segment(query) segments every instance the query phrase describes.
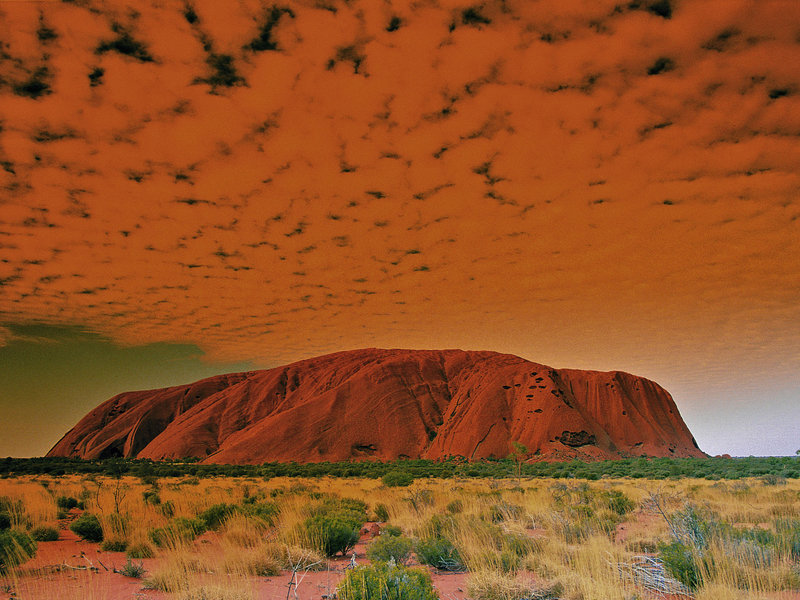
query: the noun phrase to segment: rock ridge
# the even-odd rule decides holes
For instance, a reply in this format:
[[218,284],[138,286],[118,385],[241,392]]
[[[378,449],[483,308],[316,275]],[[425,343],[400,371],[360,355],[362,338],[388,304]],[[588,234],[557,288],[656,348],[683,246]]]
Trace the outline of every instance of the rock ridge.
[[335,353],[271,369],[215,376],[182,386],[121,393],[93,409],[53,447],[47,456],[94,458],[125,457],[159,459],[198,458],[203,462],[241,464],[294,461],[307,462],[414,458],[439,459],[457,456],[473,460],[508,456],[511,440],[525,444],[534,460],[595,460],[644,456],[703,457],[669,393],[652,381],[626,373],[556,369],[512,355],[486,351],[362,349]]

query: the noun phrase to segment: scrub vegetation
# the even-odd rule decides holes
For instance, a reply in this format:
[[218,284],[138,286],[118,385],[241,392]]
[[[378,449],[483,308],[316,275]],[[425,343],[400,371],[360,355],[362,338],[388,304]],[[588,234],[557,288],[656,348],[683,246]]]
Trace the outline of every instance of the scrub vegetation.
[[[702,599],[793,597],[800,592],[800,481],[768,474],[728,481],[693,478],[652,479],[628,476],[595,479],[518,477],[500,478],[426,478],[415,476],[411,485],[388,485],[379,478],[235,476],[30,475],[0,478],[0,586],[22,598],[45,598],[43,581],[73,576],[29,560],[46,544],[65,544],[65,536],[82,537],[83,548],[94,548],[123,554],[117,574],[141,579],[143,587],[176,598],[257,598],[259,578],[280,578],[302,591],[306,575],[317,572],[339,598],[438,598],[437,583],[447,577],[461,578],[464,594],[473,600],[567,599],[572,600],[653,598],[655,591]],[[355,548],[359,566],[346,570]],[[86,576],[97,578],[108,576],[100,569]]]
[[489,459],[471,462],[456,458],[439,461],[410,459],[384,462],[378,461],[303,463],[268,463],[253,465],[199,464],[195,458],[159,461],[114,458],[94,460],[55,457],[49,458],[0,458],[0,476],[85,474],[117,476],[130,475],[145,477],[202,477],[219,476],[242,477],[336,477],[376,479],[386,477],[384,484],[402,486],[410,484],[415,478],[507,478],[514,477],[571,478],[595,480],[605,477],[627,477],[638,479],[700,478],[714,480],[760,477],[771,479],[800,479],[800,457],[694,458],[635,458],[589,462],[576,460],[567,462],[527,462],[516,460],[518,454],[513,453],[504,459]]

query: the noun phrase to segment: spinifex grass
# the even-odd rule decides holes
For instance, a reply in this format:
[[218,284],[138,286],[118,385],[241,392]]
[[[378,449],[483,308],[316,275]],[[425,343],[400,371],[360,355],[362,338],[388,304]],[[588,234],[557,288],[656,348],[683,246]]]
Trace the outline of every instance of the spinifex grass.
[[[126,541],[128,549],[153,551],[156,557],[147,564],[150,586],[187,598],[200,598],[226,584],[230,600],[255,598],[251,582],[278,571],[328,568],[327,558],[318,553],[322,543],[302,527],[320,506],[337,498],[368,499],[367,516],[381,515],[386,524],[417,544],[425,540],[446,540],[470,574],[472,597],[518,600],[527,588],[541,595],[550,590],[560,598],[579,600],[631,598],[644,593],[634,582],[620,575],[619,567],[641,554],[655,555],[674,538],[669,520],[689,506],[715,524],[693,567],[697,570],[697,599],[757,597],[800,588],[800,481],[757,478],[737,481],[616,479],[592,481],[541,479],[419,479],[407,487],[384,487],[379,479],[291,478],[174,477],[144,480],[134,477],[31,476],[0,480],[0,498],[6,497],[12,526],[27,532],[38,526],[58,525],[59,509],[65,520],[74,519],[80,510],[65,511],[56,504],[60,496],[82,501],[85,511],[97,515],[106,538]],[[98,583],[105,574],[79,572],[69,582],[63,574],[47,578],[23,566],[5,576],[21,598],[36,600],[54,597],[50,581],[64,581],[58,597],[98,599],[105,593]],[[197,537],[181,535],[181,528],[218,504],[235,508],[212,521],[214,530]],[[160,548],[153,543],[153,530],[166,531]]]

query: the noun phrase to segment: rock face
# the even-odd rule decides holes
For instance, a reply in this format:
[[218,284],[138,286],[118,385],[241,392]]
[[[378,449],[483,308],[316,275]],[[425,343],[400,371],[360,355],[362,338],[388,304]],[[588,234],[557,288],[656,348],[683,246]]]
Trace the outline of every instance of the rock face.
[[54,446],[48,455],[88,458],[131,457],[155,459],[197,457],[206,462],[254,464],[271,461],[315,462],[375,459],[463,457],[473,459],[508,456],[511,441],[519,441],[530,450],[531,458],[554,460],[578,458],[591,460],[637,456],[703,456],[668,393],[654,382],[625,373],[554,369],[507,354],[453,350],[429,351],[367,349],[332,354],[268,370],[217,376],[188,385],[119,394],[90,412]]

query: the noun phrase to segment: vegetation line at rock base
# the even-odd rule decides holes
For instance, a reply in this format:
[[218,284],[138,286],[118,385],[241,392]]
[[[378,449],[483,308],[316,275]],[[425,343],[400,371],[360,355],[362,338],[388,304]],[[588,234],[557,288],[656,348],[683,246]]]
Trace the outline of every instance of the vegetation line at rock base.
[[73,474],[100,474],[112,476],[132,475],[165,477],[176,476],[211,477],[217,476],[244,477],[308,477],[381,478],[389,473],[404,472],[415,478],[438,477],[499,478],[524,477],[598,479],[604,476],[661,479],[689,477],[711,479],[737,479],[745,477],[763,477],[769,479],[800,479],[800,457],[696,458],[642,458],[589,462],[578,461],[516,464],[512,458],[471,462],[458,459],[438,461],[411,459],[382,462],[377,461],[304,463],[266,463],[259,465],[199,464],[196,459],[153,461],[146,459],[118,459],[86,460],[71,458],[47,457],[43,458],[0,458],[0,477],[30,474],[64,475]]

